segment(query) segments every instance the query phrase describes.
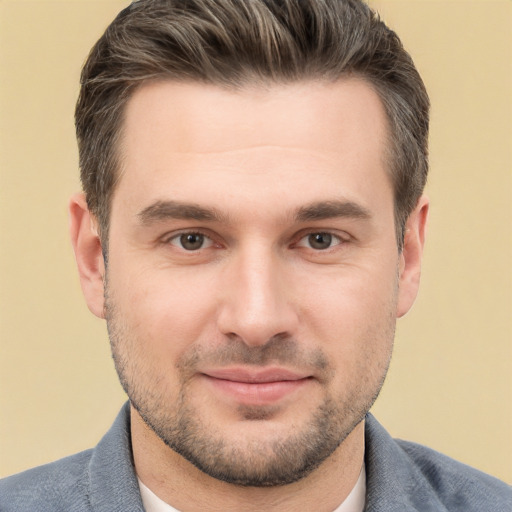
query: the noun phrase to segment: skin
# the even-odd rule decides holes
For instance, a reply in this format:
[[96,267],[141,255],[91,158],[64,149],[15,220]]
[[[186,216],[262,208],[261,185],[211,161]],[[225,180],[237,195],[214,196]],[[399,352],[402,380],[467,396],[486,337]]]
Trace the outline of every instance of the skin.
[[[143,85],[127,104],[122,147],[123,165],[112,203],[106,273],[95,218],[87,209],[83,195],[75,195],[70,202],[71,234],[85,297],[92,313],[107,320],[117,370],[132,403],[132,441],[137,474],[160,498],[181,510],[333,510],[345,499],[357,480],[364,458],[364,416],[379,392],[391,358],[395,321],[410,309],[417,293],[429,200],[423,196],[409,218],[403,251],[398,253],[393,214],[393,191],[384,160],[387,125],[383,106],[373,89],[361,80],[352,79],[329,83],[310,82],[233,90],[190,83],[159,82]],[[305,443],[323,437],[316,464],[298,473]],[[182,423],[193,437],[194,455],[172,445]],[[253,484],[273,467],[276,474],[293,471],[281,485]],[[220,467],[243,476],[237,484],[213,474]]]

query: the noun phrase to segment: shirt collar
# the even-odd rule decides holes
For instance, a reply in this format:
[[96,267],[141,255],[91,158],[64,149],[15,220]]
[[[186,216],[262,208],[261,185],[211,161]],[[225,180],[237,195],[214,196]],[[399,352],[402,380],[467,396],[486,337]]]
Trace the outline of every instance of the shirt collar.
[[[365,503],[366,483],[366,475],[364,463],[363,465],[358,480],[350,493],[347,497],[334,512],[363,512]],[[138,479],[142,501],[146,512],[179,512],[179,511],[163,501]]]

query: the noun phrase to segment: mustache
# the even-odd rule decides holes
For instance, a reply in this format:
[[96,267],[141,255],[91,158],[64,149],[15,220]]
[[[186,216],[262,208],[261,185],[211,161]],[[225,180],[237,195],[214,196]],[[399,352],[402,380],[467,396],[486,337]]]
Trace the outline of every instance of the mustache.
[[325,375],[330,372],[330,365],[327,357],[321,349],[306,349],[294,339],[287,336],[276,335],[269,339],[265,344],[254,346],[247,345],[239,336],[231,336],[226,343],[215,347],[194,346],[179,358],[176,365],[179,371],[185,373],[195,372],[199,367],[222,367],[235,365],[254,366],[267,366],[274,364],[305,370],[311,370]]

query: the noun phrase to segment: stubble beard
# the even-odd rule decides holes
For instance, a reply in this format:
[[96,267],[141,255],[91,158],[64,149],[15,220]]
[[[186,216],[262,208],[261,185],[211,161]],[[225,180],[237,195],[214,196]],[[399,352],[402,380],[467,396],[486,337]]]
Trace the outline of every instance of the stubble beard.
[[[190,378],[198,361],[208,357],[208,361],[264,365],[274,362],[289,364],[298,361],[314,361],[314,365],[327,381],[332,371],[323,353],[317,351],[313,354],[301,353],[298,343],[291,339],[273,339],[261,347],[248,347],[238,339],[215,353],[206,355],[197,350],[192,350],[183,356],[176,366],[176,371],[180,373],[181,386],[178,396],[170,401],[171,393],[167,393],[162,379],[142,363],[144,359],[137,349],[145,345],[129,334],[118,317],[112,300],[106,294],[105,301],[106,318],[114,363],[122,385],[131,402],[144,421],[166,445],[209,476],[228,483],[248,487],[269,487],[286,485],[300,480],[308,475],[330,456],[364,418],[379,394],[390,362],[390,357],[375,370],[377,374],[361,375],[361,381],[347,394],[335,398],[327,393],[308,421],[298,428],[289,429],[284,436],[245,439],[236,446],[214,425],[205,423],[188,393]],[[239,408],[238,412],[243,421],[263,422],[273,417],[272,407],[246,406]],[[390,322],[391,335],[394,333],[394,322]]]

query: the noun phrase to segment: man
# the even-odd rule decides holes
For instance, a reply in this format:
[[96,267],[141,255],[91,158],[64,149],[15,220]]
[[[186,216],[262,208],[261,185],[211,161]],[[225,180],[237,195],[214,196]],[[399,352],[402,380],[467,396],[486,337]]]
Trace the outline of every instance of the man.
[[97,448],[2,481],[0,488],[0,510],[185,510],[309,510],[316,511],[465,510],[511,510],[512,494],[507,485],[420,446],[392,440],[368,412],[380,390],[390,361],[396,319],[408,311],[416,297],[429,202],[423,193],[427,172],[428,99],[423,83],[399,40],[363,3],[352,0],[140,0],[121,12],[94,48],[84,68],[76,118],[84,194],[71,198],[71,233],[84,294],[92,313],[106,319],[116,368],[130,400]]

